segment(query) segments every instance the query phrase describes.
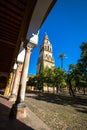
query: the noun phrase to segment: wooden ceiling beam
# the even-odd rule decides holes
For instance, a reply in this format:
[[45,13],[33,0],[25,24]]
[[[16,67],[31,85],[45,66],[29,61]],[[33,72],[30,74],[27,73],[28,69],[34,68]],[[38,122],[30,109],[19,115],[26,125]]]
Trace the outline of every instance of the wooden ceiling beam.
[[16,36],[18,36],[18,32],[19,34],[18,30],[14,30],[12,27],[12,30],[10,26],[6,26],[4,27],[1,23],[0,25],[0,32],[3,31],[1,32],[5,31],[10,34],[10,33]]
[[[6,31],[8,29],[3,30],[5,29],[0,27],[0,31],[1,35],[8,36],[9,38],[9,36],[14,39],[15,38],[19,37],[18,36],[18,33],[20,32],[15,33],[15,31],[13,34],[13,31],[8,31],[10,30]],[[15,34],[15,35],[14,36],[14,34]]]
[[24,9],[23,11],[18,8],[12,4],[11,5],[8,1],[7,3],[3,0],[1,3],[2,8],[4,5],[4,9],[5,7],[6,9],[11,11],[18,15],[23,17],[24,13]]
[[4,14],[9,16],[19,21],[21,21],[22,17],[23,16],[21,16],[17,14],[16,14],[10,10],[7,9],[2,7],[1,5],[0,7],[0,11]]
[[17,46],[15,44],[7,40],[1,39],[0,37],[0,44],[4,43],[8,45],[10,45],[14,47]]
[[[10,38],[6,37],[4,38],[4,35],[2,38],[0,35],[0,39],[3,41],[4,40],[4,41],[8,41],[15,45],[16,43],[16,41],[17,39],[14,40]],[[5,44],[7,43],[2,43]],[[1,43],[0,42],[0,44],[1,44]]]
[[14,43],[15,45],[16,43],[15,42],[17,41],[17,37],[11,37],[9,34],[9,36],[5,34],[2,34],[0,31],[0,39],[3,39],[7,41],[7,40]]
[[4,22],[6,21],[0,18],[0,26],[2,27],[3,25],[3,28],[7,28],[11,29],[11,30],[16,32],[17,31],[18,32],[20,27],[12,23],[7,22],[7,23]]
[[25,8],[25,4],[20,1],[21,0],[14,1],[8,0],[10,4],[12,4],[18,8],[23,11]]
[[20,26],[21,22],[19,21],[15,18],[11,17],[8,15],[7,15],[0,11],[0,21],[2,19],[7,20],[7,22],[11,23],[11,22],[18,26]]

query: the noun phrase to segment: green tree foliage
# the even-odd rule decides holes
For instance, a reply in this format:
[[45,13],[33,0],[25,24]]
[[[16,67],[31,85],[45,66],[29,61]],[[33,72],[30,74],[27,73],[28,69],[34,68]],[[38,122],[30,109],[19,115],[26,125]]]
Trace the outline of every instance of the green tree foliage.
[[48,67],[44,69],[44,82],[48,85],[46,86],[55,87],[57,88],[57,93],[58,92],[58,88],[59,89],[65,86],[66,84],[65,79],[66,75],[65,71],[61,68],[60,67],[56,68],[58,67],[48,68]]
[[47,66],[44,70],[44,81],[47,85],[51,87],[52,85],[53,87],[53,68],[49,68]]
[[34,86],[35,81],[34,77],[29,77],[29,81],[28,79],[27,84],[29,86]]
[[27,83],[27,85],[34,86],[37,84],[37,88],[40,90],[44,90],[43,89],[44,84],[47,84],[48,87],[56,87],[57,89],[57,93],[59,89],[60,91],[60,88],[64,87],[65,85],[66,87],[66,82],[65,81],[66,75],[65,71],[61,68],[60,67],[56,67],[50,68],[46,67],[46,68],[41,70],[40,73],[33,77],[29,77],[29,79]]
[[87,86],[87,43],[85,42],[84,41],[80,47],[81,51],[80,59],[76,62],[78,63],[74,65],[72,64],[70,64],[69,67],[68,76],[67,74],[68,78],[67,76],[68,81],[69,89],[70,94],[74,96],[74,91],[72,90],[76,87],[81,88],[82,87],[84,91],[84,95],[85,93],[85,89]]
[[87,42],[83,42],[81,46],[80,45],[81,52],[80,59],[79,59],[77,64],[79,69],[80,77],[80,84],[84,89],[84,95],[85,93],[85,87],[87,87]]
[[37,76],[37,81],[36,79],[37,83],[37,87],[39,90],[43,90],[44,77],[43,72],[42,72],[38,74],[37,74],[36,78]]
[[58,93],[58,89],[59,89],[65,86],[66,86],[66,82],[65,81],[66,75],[65,71],[61,68],[60,67],[56,67],[53,69],[54,75],[53,74],[54,78],[53,76],[54,81],[53,79],[54,85],[57,89],[57,91]]
[[69,89],[69,91],[70,95],[75,96],[74,90],[76,86],[77,87],[79,84],[79,72],[78,74],[79,71],[77,65],[71,64],[69,66],[69,70],[67,74],[67,81]]

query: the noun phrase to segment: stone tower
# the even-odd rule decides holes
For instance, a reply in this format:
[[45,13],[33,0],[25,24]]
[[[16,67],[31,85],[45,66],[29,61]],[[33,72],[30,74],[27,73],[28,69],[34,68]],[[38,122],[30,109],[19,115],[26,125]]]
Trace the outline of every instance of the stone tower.
[[47,34],[45,34],[42,44],[40,48],[40,52],[38,61],[37,66],[37,73],[39,73],[40,72],[42,68],[49,67],[50,68],[54,66],[54,60],[52,54],[52,46],[50,42]]

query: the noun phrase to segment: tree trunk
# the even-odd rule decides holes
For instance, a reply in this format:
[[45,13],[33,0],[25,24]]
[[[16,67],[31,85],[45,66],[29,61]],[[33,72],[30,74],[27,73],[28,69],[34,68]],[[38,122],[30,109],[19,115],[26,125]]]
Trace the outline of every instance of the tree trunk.
[[75,97],[74,90],[73,92],[72,86],[70,80],[69,81],[69,94],[74,97]]

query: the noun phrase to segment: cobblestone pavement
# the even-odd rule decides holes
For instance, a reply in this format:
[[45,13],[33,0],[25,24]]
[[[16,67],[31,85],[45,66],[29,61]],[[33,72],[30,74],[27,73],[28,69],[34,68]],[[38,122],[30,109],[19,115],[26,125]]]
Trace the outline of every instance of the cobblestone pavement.
[[50,130],[50,128],[48,128],[48,126],[37,117],[32,111],[28,109],[28,111],[27,118],[21,119],[15,119],[9,120],[9,113],[13,103],[9,102],[8,99],[1,95],[0,96],[0,130]]

